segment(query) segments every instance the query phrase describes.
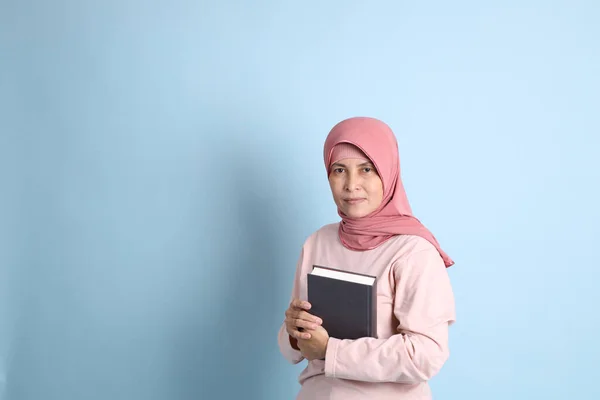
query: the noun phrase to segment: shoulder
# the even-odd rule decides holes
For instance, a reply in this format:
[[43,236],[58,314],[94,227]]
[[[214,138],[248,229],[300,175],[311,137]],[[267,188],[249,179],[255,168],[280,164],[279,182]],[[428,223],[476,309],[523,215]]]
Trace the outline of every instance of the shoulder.
[[414,254],[423,252],[439,254],[435,246],[425,238],[415,235],[399,235],[391,239],[391,244],[394,248],[398,259],[409,257]]
[[339,222],[336,223],[326,224],[311,234],[307,237],[304,243],[304,247],[310,247],[314,246],[318,242],[334,242],[338,241]]
[[409,269],[416,267],[420,270],[427,268],[431,268],[445,270],[444,262],[436,247],[429,241],[421,236],[413,235],[401,235],[392,239],[393,243],[389,243],[394,247],[394,263],[395,269]]

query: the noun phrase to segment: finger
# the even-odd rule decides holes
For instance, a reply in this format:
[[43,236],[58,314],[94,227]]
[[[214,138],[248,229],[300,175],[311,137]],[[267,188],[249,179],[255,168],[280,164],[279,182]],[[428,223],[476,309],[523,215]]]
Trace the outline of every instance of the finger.
[[299,299],[295,299],[291,302],[290,307],[293,308],[308,310],[311,308],[311,304],[307,301],[304,301]]
[[300,327],[296,326],[296,322],[293,320],[286,320],[285,324],[286,330],[291,336],[299,338],[296,332],[300,334],[301,334],[301,338],[308,338],[312,337],[309,333],[308,337],[304,336],[310,331],[315,331],[315,329]]
[[286,319],[290,319],[294,320],[298,319],[303,320],[321,325],[322,324],[322,320],[318,317],[311,314],[305,311],[297,311],[288,309],[285,313]]
[[310,333],[305,332],[301,332],[293,328],[289,329],[287,329],[289,335],[297,339],[304,339],[306,340],[311,338],[312,337]]
[[304,330],[304,328],[296,326],[294,321],[292,320],[286,320],[286,329],[290,336],[294,337],[298,339],[309,339],[313,336],[311,334]]
[[308,321],[301,319],[292,319],[292,324],[297,328],[311,329],[312,330],[316,329],[319,325],[314,322]]
[[299,339],[307,340],[311,338],[313,336],[309,333],[305,332],[301,332],[297,331],[298,336],[296,337]]
[[303,320],[314,323],[318,324],[322,324],[322,320],[318,317],[311,314],[305,311],[298,311],[293,317],[293,318]]

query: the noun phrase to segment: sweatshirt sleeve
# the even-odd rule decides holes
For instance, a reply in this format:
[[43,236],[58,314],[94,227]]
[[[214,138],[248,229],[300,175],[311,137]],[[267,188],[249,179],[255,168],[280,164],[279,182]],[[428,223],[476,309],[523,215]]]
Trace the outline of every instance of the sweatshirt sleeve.
[[[305,359],[304,358],[299,350],[294,349],[291,345],[290,338],[285,326],[285,322],[282,322],[278,334],[278,343],[280,351],[285,358],[292,364],[297,364]],[[292,299],[299,298],[300,290],[300,277],[304,252],[303,249],[297,263],[295,277],[293,283],[292,291],[290,299],[290,304]]]
[[393,265],[395,286],[394,293],[394,314],[398,322],[395,334],[386,339],[364,338],[352,340],[329,339],[325,360],[325,376],[370,382],[392,382],[412,384],[427,381],[439,372],[449,356],[448,339],[448,328],[455,320],[454,298],[448,274],[442,259],[436,249],[428,249],[413,253],[399,260]]

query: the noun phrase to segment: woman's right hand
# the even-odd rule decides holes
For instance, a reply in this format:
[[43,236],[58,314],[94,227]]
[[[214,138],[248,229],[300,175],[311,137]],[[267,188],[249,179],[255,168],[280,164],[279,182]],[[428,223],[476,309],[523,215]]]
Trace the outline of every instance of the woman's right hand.
[[310,339],[311,337],[310,333],[297,329],[300,328],[306,330],[311,330],[315,329],[322,324],[322,320],[319,318],[307,312],[311,307],[311,303],[297,299],[293,299],[285,313],[285,324],[287,332],[292,338],[299,339]]

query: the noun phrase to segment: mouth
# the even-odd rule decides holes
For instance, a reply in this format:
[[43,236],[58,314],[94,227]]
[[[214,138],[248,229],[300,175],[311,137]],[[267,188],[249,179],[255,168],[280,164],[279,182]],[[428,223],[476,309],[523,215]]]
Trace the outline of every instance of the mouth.
[[363,202],[367,200],[363,198],[350,198],[348,199],[344,199],[344,203],[345,202],[352,205],[358,204]]

